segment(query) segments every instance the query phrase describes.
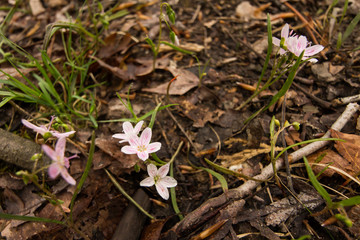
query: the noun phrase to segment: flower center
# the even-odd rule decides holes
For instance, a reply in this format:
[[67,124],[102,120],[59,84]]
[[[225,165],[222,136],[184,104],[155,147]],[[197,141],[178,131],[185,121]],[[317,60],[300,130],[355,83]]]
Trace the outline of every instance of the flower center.
[[157,175],[155,177],[154,175],[154,179],[155,185],[159,179],[160,181],[160,177],[161,176]]
[[146,151],[146,146],[145,145],[141,145],[137,147],[137,150],[140,152],[142,152]]

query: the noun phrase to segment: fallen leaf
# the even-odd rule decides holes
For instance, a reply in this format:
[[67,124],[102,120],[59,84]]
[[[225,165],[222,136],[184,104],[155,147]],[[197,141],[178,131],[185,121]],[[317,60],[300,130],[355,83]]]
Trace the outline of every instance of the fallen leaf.
[[101,59],[106,59],[112,56],[118,52],[122,51],[122,54],[124,54],[128,48],[132,45],[131,42],[131,37],[128,33],[122,36],[121,36],[116,32],[110,34],[104,39],[105,45],[100,50],[98,56]]
[[335,147],[336,149],[342,157],[346,159],[351,166],[350,170],[346,171],[353,176],[354,176],[360,172],[360,137],[359,135],[342,133],[331,129],[331,137],[338,138],[345,140],[346,140],[346,142],[342,142],[338,141],[335,142]]
[[135,155],[124,154],[121,150],[121,146],[119,145],[117,140],[113,139],[109,138],[96,138],[95,143],[96,146],[100,148],[103,152],[115,159],[116,159],[119,164],[117,166],[119,171],[123,171],[129,173],[133,170],[133,168],[135,165],[139,160],[137,156]]
[[[169,92],[170,95],[182,95],[198,85],[199,83],[199,79],[196,75],[189,71],[185,69],[179,69],[170,67],[166,69],[171,72],[174,77],[177,76],[176,80],[171,84]],[[153,88],[143,88],[142,90],[146,92],[149,92],[161,94],[166,94],[170,79],[168,81]]]
[[[349,165],[348,161],[342,157],[336,152],[332,150],[328,149],[325,150],[317,152],[308,156],[308,159],[309,163],[314,163],[318,157],[324,154],[326,154],[323,158],[319,163],[322,164],[326,165],[330,164],[333,168],[334,167],[344,170],[347,169],[351,170],[351,165]],[[333,169],[329,168],[327,168],[322,174],[321,176],[332,177],[337,171]],[[323,171],[324,170],[324,166],[318,166],[316,165],[312,167],[313,170],[316,175]]]
[[163,227],[167,220],[165,219],[161,219],[159,220],[155,220],[144,228],[141,238],[141,240],[156,240],[160,239],[160,237],[161,231]]
[[214,111],[210,111],[209,107],[203,106],[198,106],[194,105],[190,102],[187,100],[185,100],[180,103],[180,105],[183,113],[190,119],[194,121],[193,126],[194,127],[204,127],[207,122],[211,122],[212,123],[219,120],[220,117],[225,113],[223,110],[217,109]]
[[33,16],[36,16],[46,11],[45,10],[45,9],[42,4],[40,0],[30,0],[29,3]]
[[236,8],[235,15],[242,20],[242,21],[247,22],[253,19],[264,19],[266,18],[266,14],[262,11],[269,6],[271,5],[267,4],[263,5],[259,7],[258,7],[251,5],[251,3],[247,1],[242,1]]

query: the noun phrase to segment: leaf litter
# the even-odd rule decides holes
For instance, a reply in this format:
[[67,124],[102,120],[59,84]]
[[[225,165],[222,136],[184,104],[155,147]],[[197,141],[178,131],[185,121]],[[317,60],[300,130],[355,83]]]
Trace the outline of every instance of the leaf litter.
[[[268,140],[269,115],[279,114],[279,109],[264,115],[258,125],[240,134],[242,139],[249,139],[249,145],[237,143],[228,148],[224,142],[243,127],[243,123],[250,111],[239,112],[233,111],[250,93],[241,89],[231,80],[214,80],[207,76],[209,91],[197,87],[199,83],[198,73],[191,68],[192,62],[189,56],[175,57],[171,49],[165,48],[167,54],[157,59],[156,71],[152,74],[152,60],[148,49],[134,40],[143,38],[147,28],[149,35],[158,33],[157,22],[157,0],[135,9],[135,2],[122,8],[133,11],[125,18],[117,19],[110,23],[109,30],[115,29],[103,39],[107,43],[94,57],[98,65],[94,67],[97,79],[103,76],[111,77],[122,94],[126,94],[130,82],[137,86],[133,90],[137,115],[145,112],[154,105],[155,94],[163,101],[171,78],[177,77],[170,87],[170,101],[181,104],[173,112],[178,122],[174,124],[166,113],[159,113],[158,123],[164,133],[174,133],[177,137],[168,137],[169,144],[162,154],[169,159],[176,143],[186,137],[177,129],[184,126],[201,150],[212,149],[199,155],[221,160],[221,156],[229,158],[226,167],[235,164],[236,156],[245,157],[248,150],[249,171],[258,172],[263,165],[268,163],[268,145],[261,145]],[[200,7],[197,14],[185,2],[176,4],[180,20],[186,27],[182,31],[181,45],[199,54],[204,63],[211,56],[210,66],[214,66],[217,75],[221,72],[227,75],[236,74],[241,77],[242,82],[251,85],[255,83],[260,71],[258,66],[260,61],[250,50],[238,46],[244,43],[255,43],[251,47],[260,54],[264,49],[265,41],[261,41],[264,31],[263,15],[269,7],[272,11],[283,11],[284,7],[274,2],[271,6],[253,6],[250,16],[240,17],[245,22],[242,26],[234,16],[236,5],[229,2],[212,2],[206,5],[199,1],[195,1]],[[110,239],[128,202],[115,189],[111,188],[102,169],[106,168],[116,175],[131,195],[138,186],[140,177],[133,171],[138,159],[120,153],[121,145],[108,136],[121,129],[120,124],[113,123],[100,127],[96,142],[96,150],[91,171],[83,191],[76,202],[74,210],[78,223],[83,224],[82,230],[90,236],[101,235],[103,239]],[[275,184],[269,182],[270,195],[265,188],[259,188],[255,196],[249,197],[246,202],[234,201],[236,207],[210,211],[209,220],[205,227],[197,226],[194,235],[213,226],[215,222],[227,218],[232,220],[219,227],[219,231],[209,238],[216,239],[235,237],[237,233],[257,231],[266,239],[275,239],[275,232],[282,231],[279,226],[282,222],[297,222],[297,228],[288,225],[297,236],[307,233],[301,223],[310,218],[295,199],[283,193]],[[336,60],[341,55],[334,53],[333,58],[324,64],[306,68],[304,76],[315,80],[313,85],[306,86],[311,94],[330,100],[358,92],[356,81],[358,74],[355,68],[344,68],[344,62]],[[302,132],[288,133],[288,145],[323,133],[329,126],[326,111],[300,92],[291,89],[287,98],[288,119],[304,120]],[[35,191],[31,185],[23,186],[5,174],[0,179],[6,212],[27,210],[27,214],[57,219],[61,219],[61,215]],[[322,150],[326,155],[321,163],[334,162],[334,166],[353,176],[358,173],[359,160],[357,143],[358,133],[353,122],[349,124],[350,134],[332,131],[332,136],[347,140],[347,142],[335,142],[334,148]],[[219,196],[219,191],[210,188],[212,177],[204,172],[189,173],[189,179],[182,178],[177,192],[180,208],[187,214],[213,196]],[[41,12],[33,12],[40,20],[29,18],[22,12],[15,13],[17,21],[10,28],[11,38],[22,46],[41,46],[39,38],[43,33],[44,18],[51,22],[56,16],[48,16]],[[50,236],[62,239],[76,238],[74,233],[52,224],[27,223],[8,225],[1,234],[15,240],[19,236],[27,239]],[[114,119],[128,116],[115,96],[113,86],[106,87],[102,98],[104,105],[99,119]],[[295,187],[301,200],[305,204],[322,204],[321,199],[312,189],[304,193],[301,183],[296,180]],[[73,191],[63,184],[58,187],[57,196],[64,201],[63,209],[67,211]],[[164,220],[154,224],[152,239],[161,239],[167,230]],[[276,91],[272,89],[266,95],[253,101],[248,107],[251,111],[262,106]],[[151,211],[164,219],[172,213],[170,208],[163,209],[154,203]],[[81,158],[72,164],[70,173],[81,173],[84,168],[85,158]],[[63,46],[54,40],[51,50],[54,57],[63,57]],[[51,0],[47,4],[52,8],[64,6],[73,9],[66,1]],[[88,144],[89,132],[76,136],[84,145]],[[228,177],[229,182],[237,186],[244,180]],[[356,220],[354,226],[348,230],[355,236],[359,233]],[[348,213],[350,217],[356,218],[358,209],[354,206]],[[204,166],[202,160],[190,154],[191,161]],[[185,150],[179,164],[187,165]],[[216,134],[210,129],[210,125],[220,137],[221,152]],[[307,6],[300,2],[295,4],[299,10]],[[329,169],[322,174],[335,179],[334,173],[328,175]],[[194,25],[187,25],[194,15]],[[315,222],[316,230],[320,229],[319,222]],[[260,220],[248,219],[260,215]],[[299,21],[292,19],[294,27]],[[117,34],[120,29],[127,34]],[[319,1],[319,5],[323,7],[325,2]],[[237,59],[227,62],[223,59]],[[176,224],[170,220],[168,224]],[[240,34],[246,29],[246,34]],[[20,121],[15,119],[15,125]],[[149,196],[155,196],[149,191]],[[137,52],[136,47],[142,48]],[[247,220],[240,219],[247,216]],[[281,176],[285,183],[286,178]]]

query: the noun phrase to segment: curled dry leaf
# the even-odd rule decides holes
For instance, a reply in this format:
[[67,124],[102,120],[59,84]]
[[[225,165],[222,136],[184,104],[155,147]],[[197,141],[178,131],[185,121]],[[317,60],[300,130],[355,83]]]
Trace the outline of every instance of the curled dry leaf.
[[[316,153],[309,156],[309,162],[315,162],[318,157],[323,154],[326,154],[320,163],[325,165],[329,164],[333,167],[340,169],[353,176],[355,176],[360,170],[360,136],[352,134],[347,134],[336,131],[331,129],[331,137],[346,140],[345,142],[336,141],[334,146],[338,152],[328,149],[324,150]],[[332,177],[336,173],[340,173],[333,169],[328,168],[323,172],[323,176]],[[313,170],[316,174],[321,172],[325,168],[322,166],[314,166]],[[342,175],[346,180],[347,176]]]
[[[170,95],[182,95],[198,85],[199,83],[199,79],[196,75],[189,71],[185,69],[178,69],[170,67],[166,69],[171,72],[174,77],[177,76],[176,80],[171,84],[169,92]],[[142,90],[146,92],[149,92],[161,94],[166,94],[167,92],[167,88],[171,79],[168,80],[168,81],[153,88],[143,88]]]

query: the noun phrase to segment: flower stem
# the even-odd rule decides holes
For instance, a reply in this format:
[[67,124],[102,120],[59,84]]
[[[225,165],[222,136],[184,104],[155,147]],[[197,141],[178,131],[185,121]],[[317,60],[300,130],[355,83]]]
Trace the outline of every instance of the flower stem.
[[132,203],[142,212],[151,219],[156,219],[151,215],[143,208],[129,195],[126,192],[116,180],[106,169],[104,169],[107,174],[108,175],[110,179],[113,183],[124,196]]

